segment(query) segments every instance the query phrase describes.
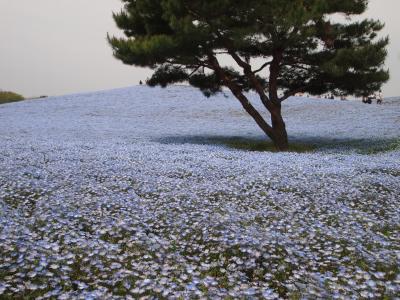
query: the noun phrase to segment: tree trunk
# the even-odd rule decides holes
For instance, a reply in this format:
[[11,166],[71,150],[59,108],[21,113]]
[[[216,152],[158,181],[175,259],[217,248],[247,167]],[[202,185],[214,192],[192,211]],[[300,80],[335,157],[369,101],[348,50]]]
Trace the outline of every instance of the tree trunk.
[[283,51],[278,49],[279,50],[274,50],[273,59],[270,67],[269,90],[270,100],[273,104],[271,108],[267,108],[271,114],[271,118],[273,133],[273,139],[274,144],[278,151],[288,151],[289,148],[288,137],[285,123],[282,117],[281,110],[281,103],[278,97],[278,77],[280,69],[280,62],[282,61],[282,57]]
[[275,106],[273,110],[271,112],[271,117],[273,132],[273,137],[272,139],[275,146],[278,151],[288,151],[289,149],[288,134],[287,136],[286,126],[281,113],[281,108],[280,104],[279,106],[273,105]]

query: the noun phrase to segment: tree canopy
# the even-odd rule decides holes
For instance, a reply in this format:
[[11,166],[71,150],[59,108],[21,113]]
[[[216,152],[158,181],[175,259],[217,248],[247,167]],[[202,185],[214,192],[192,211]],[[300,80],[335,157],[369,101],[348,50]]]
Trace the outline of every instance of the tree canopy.
[[[281,112],[281,102],[300,91],[317,96],[328,92],[338,95],[350,94],[365,95],[378,90],[390,76],[384,66],[388,38],[378,38],[378,33],[384,27],[380,21],[367,19],[355,20],[354,16],[362,14],[368,7],[368,0],[206,0],[121,0],[125,3],[124,10],[113,15],[117,26],[124,31],[126,38],[108,37],[116,57],[126,64],[153,68],[155,72],[147,83],[152,86],[159,85],[164,87],[172,83],[186,82],[200,89],[207,97],[220,91],[223,86],[228,87],[267,135],[275,141],[287,138]],[[271,126],[249,102],[244,93],[249,90],[257,91],[261,101],[271,114]],[[228,57],[235,63],[231,66],[223,64],[224,57]]]

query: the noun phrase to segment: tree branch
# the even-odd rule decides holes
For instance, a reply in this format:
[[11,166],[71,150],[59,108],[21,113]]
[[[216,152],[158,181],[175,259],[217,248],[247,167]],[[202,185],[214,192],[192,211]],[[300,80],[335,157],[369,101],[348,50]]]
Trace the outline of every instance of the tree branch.
[[283,97],[279,98],[279,102],[282,102],[286,100],[291,97],[300,92],[303,92],[308,86],[306,85],[301,87],[300,87],[286,93],[285,93]]
[[192,75],[198,71],[202,66],[200,65],[198,66],[190,73],[188,77],[190,77],[188,78],[192,77]]
[[253,70],[253,74],[255,74],[262,71],[264,69],[271,64],[272,61],[270,61],[265,63],[260,67],[260,68],[254,71]]
[[299,63],[295,62],[297,63],[285,63],[280,65],[283,66],[289,66],[295,68],[302,69],[300,70],[310,71],[310,68],[308,68],[304,66],[298,65],[301,64],[308,66],[312,67],[310,66],[312,65],[302,64],[304,63]]
[[[244,73],[251,82],[253,86],[259,95],[262,103],[267,109],[270,113],[273,109],[272,104],[269,99],[264,90],[264,88],[258,80],[255,74],[252,70],[251,65],[246,62],[240,58],[241,57],[226,44],[225,46],[231,56],[235,61],[243,70]],[[226,41],[221,35],[220,38]]]
[[209,61],[218,76],[231,91],[240,102],[247,113],[253,117],[253,118],[259,126],[265,133],[268,136],[272,139],[274,139],[274,133],[272,127],[268,124],[243,93],[241,89],[223,69],[214,55],[210,53],[209,56]]
[[283,51],[281,50],[275,49],[273,55],[273,59],[270,66],[269,87],[269,97],[272,102],[277,105],[281,104],[280,103],[277,92],[278,92],[278,78],[281,67],[280,65],[283,57]]

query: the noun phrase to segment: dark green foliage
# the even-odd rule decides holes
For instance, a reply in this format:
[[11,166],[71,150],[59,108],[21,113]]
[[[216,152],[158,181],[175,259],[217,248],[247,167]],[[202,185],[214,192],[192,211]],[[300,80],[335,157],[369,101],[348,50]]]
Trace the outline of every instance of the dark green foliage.
[[[336,22],[331,19],[331,14],[355,15],[365,11],[368,1],[362,0],[286,0],[242,1],[216,0],[206,1],[172,0],[123,0],[126,9],[113,16],[117,24],[125,33],[128,39],[109,38],[116,57],[129,64],[159,68],[150,82],[154,86],[159,78],[161,86],[175,82],[190,81],[190,76],[177,76],[176,72],[171,72],[171,66],[183,66],[197,77],[192,81],[197,87],[212,86],[207,92],[217,92],[221,89],[215,87],[219,80],[214,80],[204,73],[203,67],[207,68],[207,57],[210,53],[235,51],[244,58],[273,58],[274,52],[282,52],[281,70],[279,74],[279,87],[287,94],[299,90],[316,94],[331,92],[343,94],[359,94],[368,93],[378,89],[388,78],[388,73],[383,67],[388,39],[373,41],[382,25],[379,21],[365,20],[358,22]],[[238,80],[245,75],[238,73],[235,77]],[[267,70],[263,75],[264,79],[269,79]],[[200,79],[204,79],[205,83],[200,83]]]
[[[164,86],[179,82],[186,82],[200,89],[208,96],[221,91],[222,86],[228,87],[239,100],[247,111],[271,138],[275,134],[268,132],[268,126],[246,102],[243,92],[249,90],[257,91],[264,105],[275,119],[272,126],[282,127],[283,121],[279,119],[281,102],[298,92],[305,92],[316,95],[328,92],[339,95],[353,94],[362,95],[379,90],[390,76],[384,66],[388,38],[378,39],[377,35],[383,26],[379,21],[373,20],[352,21],[352,17],[363,13],[367,7],[369,0],[202,0],[122,0],[125,4],[124,10],[113,15],[119,28],[125,32],[126,38],[108,37],[116,57],[127,64],[150,67],[156,70],[152,78],[148,80],[148,84]],[[221,62],[222,54],[233,59],[235,66],[231,67],[224,66]]]
[[221,91],[221,82],[214,72],[210,74],[195,74],[190,77],[189,81],[190,85],[191,85],[200,89],[206,97],[209,97],[214,94]]
[[181,67],[168,65],[163,65],[156,70],[152,77],[152,78],[147,81],[148,85],[153,86],[159,85],[163,87],[165,87],[169,84],[187,81],[188,79],[188,75],[186,71]]

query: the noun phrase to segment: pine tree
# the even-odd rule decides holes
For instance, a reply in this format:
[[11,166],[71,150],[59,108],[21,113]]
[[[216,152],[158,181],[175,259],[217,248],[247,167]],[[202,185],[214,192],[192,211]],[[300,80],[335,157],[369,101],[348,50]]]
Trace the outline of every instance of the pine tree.
[[[153,68],[155,72],[147,82],[151,86],[159,85],[164,87],[170,84],[185,82],[200,89],[207,96],[220,92],[223,86],[228,88],[279,150],[288,150],[288,137],[281,111],[282,102],[299,92],[315,95],[330,93],[337,95],[366,95],[378,90],[389,79],[389,73],[384,67],[388,38],[379,39],[377,35],[384,26],[380,21],[367,19],[358,21],[353,19],[367,10],[368,0],[171,0],[121,0],[125,3],[124,10],[113,15],[117,26],[124,31],[126,38],[107,37],[116,57],[126,64]],[[255,91],[270,115],[271,123],[254,107],[245,94],[248,90]],[[224,66],[220,60],[226,55],[234,60],[235,66]]]

